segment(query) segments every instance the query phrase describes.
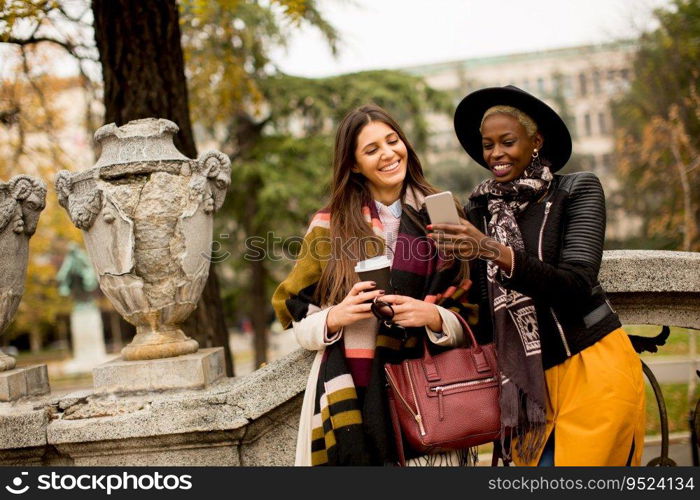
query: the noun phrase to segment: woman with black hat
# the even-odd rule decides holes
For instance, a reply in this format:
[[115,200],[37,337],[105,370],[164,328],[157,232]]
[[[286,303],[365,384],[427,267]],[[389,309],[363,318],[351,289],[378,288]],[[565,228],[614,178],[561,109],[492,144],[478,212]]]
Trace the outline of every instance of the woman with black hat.
[[598,281],[605,231],[605,200],[600,181],[590,172],[554,175],[569,160],[572,145],[569,130],[556,112],[539,99],[513,86],[481,89],[465,97],[455,112],[455,127],[458,138],[469,155],[494,175],[475,188],[465,209],[468,218],[459,225],[432,225],[430,235],[444,250],[457,252],[463,258],[472,259],[473,301],[480,303],[479,332],[484,342],[493,334],[502,375],[501,418],[506,457],[511,444],[515,463],[537,465],[639,465],[643,448],[644,424],[644,392],[641,363]]

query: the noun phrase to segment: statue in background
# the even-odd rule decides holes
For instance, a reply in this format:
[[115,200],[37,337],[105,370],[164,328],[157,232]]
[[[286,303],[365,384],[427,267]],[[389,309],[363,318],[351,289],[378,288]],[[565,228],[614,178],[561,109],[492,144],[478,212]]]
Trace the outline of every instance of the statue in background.
[[71,243],[69,250],[56,277],[59,285],[59,293],[64,296],[70,296],[75,301],[70,317],[70,324],[73,358],[64,366],[64,370],[69,373],[74,373],[90,371],[93,367],[105,361],[107,357],[104,338],[104,331],[100,309],[95,302],[95,292],[98,286],[98,281],[93,267],[84,251],[76,243]]

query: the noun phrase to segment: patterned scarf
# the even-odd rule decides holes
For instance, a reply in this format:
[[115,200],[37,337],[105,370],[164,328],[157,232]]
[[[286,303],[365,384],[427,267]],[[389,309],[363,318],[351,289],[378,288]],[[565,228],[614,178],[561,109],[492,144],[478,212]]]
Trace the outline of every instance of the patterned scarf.
[[[397,460],[388,408],[388,402],[383,367],[385,362],[398,363],[404,359],[420,357],[422,353],[421,335],[425,335],[425,328],[398,329],[375,322],[378,328],[374,358],[369,369],[369,383],[365,389],[356,387],[349,369],[342,340],[326,347],[320,367],[312,426],[312,465],[380,465]],[[478,316],[475,307],[467,303],[466,284],[460,284],[454,293],[461,263],[455,259],[446,259],[439,255],[433,242],[425,237],[425,226],[429,221],[420,197],[417,202],[404,201],[391,274],[392,285],[396,293],[437,303],[459,314],[473,324]],[[291,274],[278,288],[273,297],[273,305],[283,325],[287,328],[292,320],[300,322],[313,305],[312,299],[322,268],[318,261],[311,262],[307,251],[302,260],[298,260]],[[310,249],[319,238],[328,237],[330,215],[326,210],[315,215],[304,243]],[[382,227],[374,202],[363,208],[364,217],[377,234],[383,236]],[[448,292],[449,298],[443,300],[443,292]],[[409,459],[411,450],[406,450]]]
[[[494,323],[494,334],[502,380],[500,403],[501,410],[502,444],[505,457],[509,457],[508,443],[514,443],[515,449],[520,458],[530,463],[544,444],[546,391],[541,355],[540,338],[534,302],[531,298],[516,291],[504,288],[499,281],[499,268],[492,260],[487,263],[487,278]],[[516,218],[528,205],[546,193],[553,178],[549,168],[550,164],[542,160],[532,162],[518,179],[500,184],[493,179],[486,180],[477,186],[469,198],[486,195],[491,218],[487,225],[487,234],[501,243],[518,251],[524,251],[524,244]]]

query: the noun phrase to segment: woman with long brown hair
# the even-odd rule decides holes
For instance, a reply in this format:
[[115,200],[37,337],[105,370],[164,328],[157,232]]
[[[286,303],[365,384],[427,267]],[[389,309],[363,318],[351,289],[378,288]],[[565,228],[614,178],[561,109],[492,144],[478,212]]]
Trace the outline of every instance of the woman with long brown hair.
[[[271,301],[284,328],[292,327],[300,346],[317,352],[309,376],[300,419],[296,458],[296,465],[382,465],[396,462],[396,454],[388,410],[383,364],[421,355],[424,334],[435,344],[445,347],[460,345],[463,337],[462,325],[456,314],[435,303],[439,294],[452,289],[449,308],[465,314],[459,299],[467,296],[459,286],[464,275],[462,262],[438,256],[434,243],[425,236],[428,220],[423,201],[425,196],[437,192],[426,180],[418,157],[400,127],[386,111],[376,105],[367,105],[349,112],[338,126],[335,143],[331,200],[328,206],[314,215],[292,273],[279,285]],[[374,282],[359,280],[355,267],[358,262],[384,255],[391,263],[391,290],[376,289]],[[467,452],[422,457],[412,456],[419,463],[445,463],[466,464],[471,457]],[[371,313],[372,301],[379,298],[393,308],[392,322],[380,321]]]

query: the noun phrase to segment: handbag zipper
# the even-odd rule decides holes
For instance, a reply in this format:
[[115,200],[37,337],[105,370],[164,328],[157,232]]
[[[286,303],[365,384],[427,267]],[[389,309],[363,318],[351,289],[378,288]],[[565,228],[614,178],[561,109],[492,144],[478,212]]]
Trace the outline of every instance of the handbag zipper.
[[437,386],[430,389],[432,391],[442,391],[462,387],[466,387],[484,383],[494,382],[497,379],[494,377],[485,378],[476,380],[454,383],[441,386]]
[[444,404],[443,399],[444,391],[450,389],[465,387],[488,383],[497,381],[495,377],[488,377],[490,378],[485,378],[471,381],[454,383],[442,386],[438,386],[431,388],[431,392],[437,392],[438,400],[439,418],[441,422],[444,418]]
[[[419,429],[421,433],[421,436],[425,436],[425,430],[422,421],[422,417],[418,411],[414,412],[413,410],[403,397],[400,392],[396,389],[397,385],[393,379],[388,369],[385,368],[385,372],[391,386],[394,390],[394,394],[398,397],[405,407],[413,417],[418,425]],[[413,388],[410,376],[409,377],[409,381],[411,384],[412,393],[413,392]],[[417,406],[417,399],[416,401],[416,408]],[[414,399],[415,397],[415,391],[414,393]]]
[[[543,252],[542,248],[543,240],[543,234],[552,203],[551,201],[547,201],[545,207],[543,222],[542,223],[539,234],[538,249],[538,256],[541,262],[543,260]],[[567,356],[568,358],[572,355],[562,327],[553,309],[550,306],[550,312],[556,325]]]
[[415,418],[422,436],[425,436],[426,433],[422,421],[422,419],[418,405],[418,401],[416,393],[414,387],[412,378],[408,364],[403,364],[406,374],[416,406],[416,413]]

